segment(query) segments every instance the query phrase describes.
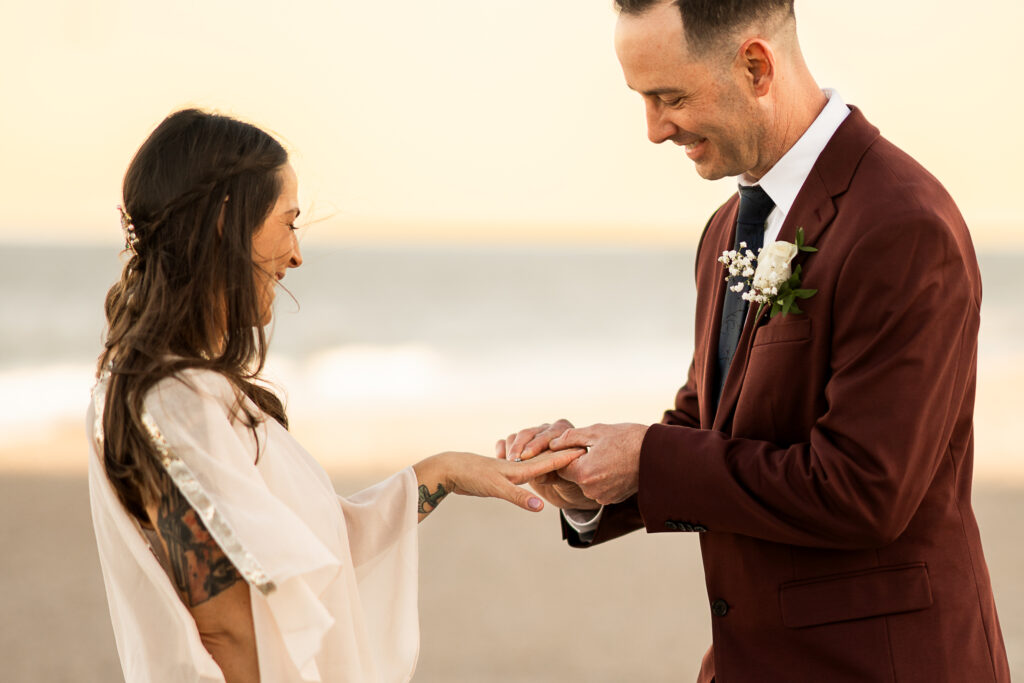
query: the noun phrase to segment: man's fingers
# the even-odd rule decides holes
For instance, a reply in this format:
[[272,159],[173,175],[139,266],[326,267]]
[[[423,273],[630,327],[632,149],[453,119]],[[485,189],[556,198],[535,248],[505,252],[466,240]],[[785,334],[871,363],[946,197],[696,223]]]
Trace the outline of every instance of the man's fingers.
[[563,419],[557,421],[538,434],[523,448],[522,459],[527,459],[535,457],[549,448],[552,441],[567,430],[571,428],[571,423]]
[[551,485],[556,484],[560,479],[559,475],[555,472],[547,472],[529,480],[530,484],[545,485]]
[[522,459],[524,447],[534,439],[536,435],[547,429],[550,425],[544,424],[537,427],[522,430],[515,435],[514,439],[510,439],[507,444],[507,459],[515,461],[515,460]]
[[560,419],[553,423],[546,423],[532,428],[524,429],[509,436],[505,441],[505,459],[513,461],[528,460],[547,450],[552,439],[558,436],[568,429],[572,428],[572,424],[568,420]]
[[593,445],[592,441],[593,436],[588,428],[574,428],[567,430],[549,443],[549,447],[553,450],[559,450],[574,447],[588,447]]
[[579,480],[582,478],[581,464],[578,459],[573,461],[558,471],[559,476],[568,481],[578,485]]

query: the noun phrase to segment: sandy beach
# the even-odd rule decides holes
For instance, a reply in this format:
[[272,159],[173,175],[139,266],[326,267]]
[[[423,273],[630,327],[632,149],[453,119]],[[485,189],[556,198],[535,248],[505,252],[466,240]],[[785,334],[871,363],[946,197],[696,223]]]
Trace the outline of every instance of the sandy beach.
[[[571,551],[560,541],[555,510],[532,515],[498,501],[457,498],[448,502],[421,527],[421,614],[422,648],[416,683],[462,681],[502,683],[692,681],[711,635],[696,536],[639,533],[588,551]],[[88,510],[87,484],[83,471],[63,470],[0,473],[0,535],[5,551],[0,557],[0,650],[6,683],[122,681],[113,640]],[[1019,541],[1019,520],[1024,518],[1024,487],[985,481],[976,486],[975,501],[1012,669],[1016,676],[1024,676],[1024,550]],[[39,443],[36,455],[69,463],[81,457],[81,436],[59,430]],[[335,485],[340,493],[354,492],[387,472],[334,473]]]

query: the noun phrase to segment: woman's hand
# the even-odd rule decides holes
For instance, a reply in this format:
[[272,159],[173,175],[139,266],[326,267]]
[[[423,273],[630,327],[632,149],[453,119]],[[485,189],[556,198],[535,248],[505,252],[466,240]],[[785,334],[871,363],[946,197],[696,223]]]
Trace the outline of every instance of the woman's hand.
[[527,461],[515,462],[490,458],[470,453],[446,452],[428,458],[414,466],[419,483],[419,509],[421,522],[450,493],[473,496],[502,498],[528,511],[539,511],[545,506],[541,499],[517,485],[534,480],[564,467],[587,451],[574,448],[555,452],[549,451]]

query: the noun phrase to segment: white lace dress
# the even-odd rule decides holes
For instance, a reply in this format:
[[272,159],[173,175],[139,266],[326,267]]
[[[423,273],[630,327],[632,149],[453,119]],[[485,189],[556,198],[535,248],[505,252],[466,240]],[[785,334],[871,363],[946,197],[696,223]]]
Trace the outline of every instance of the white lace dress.
[[[235,397],[228,380],[210,371],[189,371],[159,383],[146,398],[144,420],[171,478],[203,520],[215,540],[249,584],[261,676],[263,683],[302,681],[387,683],[410,680],[418,654],[416,477],[411,467],[348,499],[337,496],[323,468],[272,418],[259,427],[259,459],[256,463],[257,443],[248,427],[229,416]],[[102,431],[101,413],[106,381],[98,382],[87,418],[90,441],[89,483],[93,521],[118,651],[127,683],[213,682],[225,679],[202,644],[195,624],[149,545],[140,526],[120,504],[100,462]]]

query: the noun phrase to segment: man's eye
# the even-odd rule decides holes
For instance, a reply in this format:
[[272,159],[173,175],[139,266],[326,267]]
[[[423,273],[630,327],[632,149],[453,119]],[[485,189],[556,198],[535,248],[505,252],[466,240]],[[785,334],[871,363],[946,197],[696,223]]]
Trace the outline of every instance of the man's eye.
[[682,106],[685,102],[685,98],[679,97],[664,99],[662,99],[663,104],[669,107],[673,108],[677,108]]

